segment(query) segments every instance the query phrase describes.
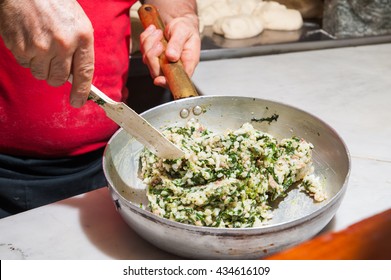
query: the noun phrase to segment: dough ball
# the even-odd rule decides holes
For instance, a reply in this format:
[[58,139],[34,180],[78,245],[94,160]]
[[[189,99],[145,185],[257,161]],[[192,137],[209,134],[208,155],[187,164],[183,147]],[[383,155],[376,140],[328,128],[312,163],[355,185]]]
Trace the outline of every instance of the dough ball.
[[235,14],[235,11],[233,11],[226,1],[219,1],[209,5],[199,11],[199,19],[205,27],[206,26],[212,26],[215,22],[218,19],[223,17],[230,16]]
[[224,35],[224,33],[222,29],[222,25],[224,21],[227,18],[225,17],[221,18],[220,18],[216,20],[212,27],[214,33],[218,34],[219,35]]
[[261,18],[264,25],[265,29],[277,30],[288,31],[298,30],[302,27],[303,23],[302,17],[299,11],[290,9],[284,10],[272,10],[265,13],[263,15]]
[[284,5],[289,9],[294,9],[299,11],[304,19],[309,18],[307,19],[322,18],[323,14],[324,6],[324,0],[274,0]]
[[258,2],[254,9],[252,14],[254,15],[258,15],[262,14],[265,10],[269,10],[282,9],[284,10],[287,9],[286,6],[274,1],[262,1]]
[[299,11],[291,9],[287,9],[285,6],[273,1],[268,2],[263,2],[257,6],[253,13],[255,15],[259,17],[262,21],[265,29],[275,30],[288,31],[297,30],[301,28],[303,24],[303,20],[301,15]]
[[259,3],[263,1],[261,0],[227,0],[228,5],[237,13],[235,14],[252,14],[255,8],[258,4]]
[[224,2],[227,0],[196,0],[197,4],[197,7],[198,11],[199,11],[214,3],[219,1],[220,2]]
[[205,28],[205,26],[203,22],[199,20],[199,33],[203,33],[203,32]]
[[263,30],[263,26],[262,22],[258,17],[250,15],[233,15],[235,16],[230,16],[218,19],[213,26],[213,30],[215,33],[223,35],[226,39],[239,39],[250,38],[259,35]]

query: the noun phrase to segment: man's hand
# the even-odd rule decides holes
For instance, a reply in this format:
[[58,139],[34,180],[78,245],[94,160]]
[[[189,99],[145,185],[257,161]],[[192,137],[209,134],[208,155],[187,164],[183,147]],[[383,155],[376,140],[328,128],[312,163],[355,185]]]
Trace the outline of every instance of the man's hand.
[[0,0],[0,33],[5,43],[21,66],[30,68],[32,75],[39,80],[46,80],[51,86],[59,86],[65,83],[70,75],[73,74],[73,83],[70,98],[71,105],[75,107],[81,107],[87,100],[92,80],[94,69],[93,29],[91,23],[76,0],[32,0],[28,1],[10,0]]
[[[158,58],[164,51],[167,58],[170,62],[175,62],[180,59],[183,63],[186,73],[191,77],[200,59],[200,38],[198,26],[198,18],[195,12],[195,6],[191,6],[192,1],[146,1],[144,2],[156,5],[163,20],[166,24],[164,32],[168,42],[167,49],[163,51],[163,46],[161,42],[163,32],[154,26],[149,26],[140,36],[140,47],[143,54],[143,61],[148,67],[155,84],[159,86],[168,87],[166,80],[161,71]],[[174,10],[179,12],[169,13]],[[181,15],[180,11],[184,11]]]

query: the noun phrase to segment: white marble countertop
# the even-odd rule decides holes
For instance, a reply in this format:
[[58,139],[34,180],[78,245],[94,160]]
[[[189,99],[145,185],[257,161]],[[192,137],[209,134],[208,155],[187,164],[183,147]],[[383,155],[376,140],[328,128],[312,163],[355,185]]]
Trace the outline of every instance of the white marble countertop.
[[[203,95],[241,95],[275,100],[300,108],[321,118],[336,130],[345,141],[351,154],[352,166],[347,192],[335,216],[324,231],[340,230],[362,219],[385,210],[391,207],[391,44],[376,45],[311,51],[265,56],[207,61],[201,62],[192,80]],[[0,259],[174,259],[178,257],[162,251],[147,243],[124,223],[116,211],[107,188],[91,192],[0,220]]]

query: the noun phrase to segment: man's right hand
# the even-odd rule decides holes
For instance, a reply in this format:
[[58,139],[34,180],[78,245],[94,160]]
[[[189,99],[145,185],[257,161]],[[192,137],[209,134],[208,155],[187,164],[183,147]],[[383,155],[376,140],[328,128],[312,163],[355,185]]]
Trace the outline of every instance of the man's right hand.
[[31,0],[27,1],[13,0],[0,0],[0,33],[5,43],[21,66],[29,68],[33,76],[40,80],[46,80],[51,86],[59,86],[65,83],[73,73],[73,83],[70,98],[70,102],[73,107],[80,107],[86,102],[91,86],[94,69],[94,41],[92,24],[76,0]]

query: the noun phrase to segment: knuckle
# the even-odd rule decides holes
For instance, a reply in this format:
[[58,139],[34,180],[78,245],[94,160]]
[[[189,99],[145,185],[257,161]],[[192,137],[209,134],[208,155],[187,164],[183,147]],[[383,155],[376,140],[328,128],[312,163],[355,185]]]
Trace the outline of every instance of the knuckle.
[[30,66],[30,58],[24,55],[14,54],[14,56],[16,60],[21,66],[25,68],[29,68]]
[[92,79],[92,78],[94,71],[94,65],[92,64],[84,64],[86,65],[81,65],[73,74],[78,76],[82,79],[84,80],[88,80]]
[[43,70],[37,69],[31,69],[31,72],[34,77],[39,80],[45,80],[47,79],[47,75],[46,74]]
[[11,38],[13,39],[8,38],[10,37],[5,37],[4,36],[3,41],[5,45],[14,55],[17,54],[24,54],[27,50],[27,44],[24,38],[15,34],[13,34]]
[[45,53],[49,52],[51,47],[51,43],[48,39],[46,34],[42,34],[42,33],[38,35],[32,37],[30,45],[34,47],[35,51],[38,53]]
[[69,52],[74,50],[79,46],[84,46],[93,44],[93,31],[92,27],[86,26],[88,27],[83,27],[83,28],[76,31],[70,31],[63,33],[57,33],[55,39],[56,47],[66,52]]
[[11,52],[16,60],[22,67],[29,68],[30,66],[30,60],[31,60],[33,55],[31,51],[31,50],[26,49],[25,44],[21,42],[20,43],[13,45],[10,49]]
[[94,36],[93,35],[94,29],[93,31],[92,25],[91,27],[83,28],[83,29],[79,31],[79,33],[77,37],[78,42],[83,45],[87,45],[92,43],[93,41]]
[[63,60],[56,57],[51,61],[50,68],[50,72],[48,76],[48,84],[52,85],[53,86],[59,86],[64,84],[68,79],[70,71],[70,66],[67,60]]
[[48,84],[57,87],[55,86],[60,86],[64,84],[67,80],[69,75],[68,75],[64,73],[50,73],[50,74],[47,80]]
[[80,98],[85,98],[88,94],[90,90],[90,86],[86,83],[82,83],[82,85],[81,83],[75,91],[74,94],[75,97]]
[[144,32],[142,32],[139,37],[140,42],[142,45],[145,41],[147,37],[147,34]]
[[50,68],[50,71],[48,79],[48,83],[53,86],[59,86],[65,83],[67,80],[69,76],[69,70],[65,63],[61,61],[56,61],[58,62],[53,61]]
[[68,51],[68,50],[72,49],[72,43],[69,39],[60,37],[59,37],[57,38],[56,39],[56,47],[63,52],[67,53]]
[[30,64],[30,70],[31,72],[34,77],[40,80],[45,80],[47,79],[47,75],[46,66],[44,61],[38,61],[35,59],[33,59]]

